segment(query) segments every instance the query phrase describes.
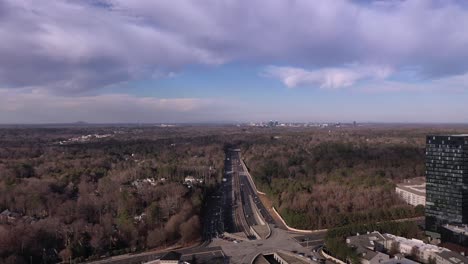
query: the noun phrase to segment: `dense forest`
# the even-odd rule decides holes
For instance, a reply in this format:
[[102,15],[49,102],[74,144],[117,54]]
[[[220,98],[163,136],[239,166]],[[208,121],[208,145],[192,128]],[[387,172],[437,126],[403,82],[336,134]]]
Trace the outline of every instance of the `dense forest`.
[[[201,135],[188,137],[184,136],[184,131],[169,131],[161,129],[120,129],[116,131],[95,129],[0,129],[0,213],[3,213],[0,224],[0,263],[53,263],[63,260],[77,262],[98,257],[178,244],[182,245],[198,240],[200,236],[201,219],[200,215],[205,189],[220,180],[223,164],[223,145]],[[182,184],[186,176],[202,179],[206,185],[188,187]],[[107,133],[112,135],[102,139],[98,137]],[[95,136],[82,137],[90,134]]]
[[[224,126],[139,127],[135,126],[93,127],[13,127],[0,129],[0,263],[54,263],[60,261],[78,262],[119,254],[175,245],[186,245],[199,241],[203,218],[201,214],[205,195],[209,189],[222,180],[224,149],[229,146],[241,147],[243,156],[260,190],[264,191],[289,224],[299,228],[311,229],[359,224],[422,215],[424,208],[409,207],[394,195],[394,184],[403,179],[424,175],[424,139],[426,134],[466,132],[466,128],[443,129],[422,127],[391,127],[366,125],[362,127],[331,127],[326,129],[305,127],[271,128]],[[184,185],[184,178],[191,175],[202,183],[191,186]]]
[[423,215],[424,209],[421,205],[415,208],[406,204],[395,195],[395,184],[405,179],[424,175],[424,142],[427,133],[442,133],[439,129],[417,128],[334,128],[265,135],[243,143],[243,157],[260,190],[265,192],[290,226],[305,229],[319,229],[346,225],[405,218]]

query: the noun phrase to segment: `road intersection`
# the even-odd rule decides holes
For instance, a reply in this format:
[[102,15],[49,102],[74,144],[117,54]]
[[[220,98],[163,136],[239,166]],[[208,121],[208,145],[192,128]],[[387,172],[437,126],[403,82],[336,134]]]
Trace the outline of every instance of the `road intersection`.
[[[260,254],[270,254],[278,251],[289,252],[302,259],[303,263],[317,263],[307,258],[315,254],[310,249],[322,245],[325,235],[324,231],[305,235],[287,230],[282,223],[272,217],[259,197],[248,172],[241,162],[240,152],[236,150],[227,150],[225,161],[225,172],[217,190],[211,192],[204,207],[203,224],[203,243],[186,248],[173,248],[177,252],[182,253],[184,260],[190,262],[191,259],[196,258],[198,263],[220,263],[249,264]],[[121,255],[98,261],[91,262],[97,264],[144,263],[148,261],[156,260],[170,250]],[[255,227],[259,230],[259,226],[268,231],[267,235],[255,235]],[[242,237],[242,239],[233,239],[227,237]]]
[[[258,196],[256,189],[249,177],[250,177],[241,162],[240,152],[235,150],[229,150],[226,154],[226,174],[225,179],[232,182],[233,199],[232,204],[235,209],[232,214],[236,228],[232,231],[242,232],[248,237],[252,238],[252,234],[251,227],[261,225],[267,225],[270,232],[266,239],[254,239],[246,241],[232,241],[217,237],[213,238],[209,246],[220,247],[229,258],[229,263],[250,263],[258,254],[269,254],[280,250],[293,252],[299,256],[310,256],[312,252],[310,247],[322,245],[325,232],[320,232],[313,234],[313,239],[303,235],[298,238],[299,234],[279,228],[282,224],[276,222]],[[310,243],[302,243],[305,237]],[[224,193],[225,196],[232,196],[228,193]]]

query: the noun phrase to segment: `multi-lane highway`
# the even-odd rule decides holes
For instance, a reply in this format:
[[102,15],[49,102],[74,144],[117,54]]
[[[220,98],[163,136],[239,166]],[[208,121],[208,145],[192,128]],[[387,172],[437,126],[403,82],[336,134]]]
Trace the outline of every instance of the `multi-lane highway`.
[[[253,210],[253,209],[257,210],[262,217],[267,223],[275,225],[276,224],[272,217],[261,201],[256,192],[254,191],[248,178],[246,175],[241,173],[240,176],[242,193],[244,193],[245,201],[244,201],[247,206],[249,206],[249,210]],[[257,208],[251,208],[250,205],[249,199],[253,199],[252,200]]]
[[232,174],[228,169],[232,167],[230,159],[226,158],[225,161],[225,170],[223,178],[221,182],[216,189],[210,191],[205,202],[203,216],[203,239],[209,242],[212,238],[217,237],[225,232],[233,233],[237,231],[233,218],[233,199],[232,194],[233,190],[232,179]]
[[[197,263],[211,263],[215,259],[224,259],[224,263],[250,263],[259,254],[282,250],[294,252],[300,256],[311,256],[311,249],[302,241],[302,237],[294,238],[297,234],[278,228],[273,218],[259,198],[247,173],[243,168],[239,151],[231,150],[226,152],[224,177],[217,187],[207,191],[207,196],[203,210],[203,243],[194,247],[176,250],[183,254],[183,258],[189,262],[192,258],[197,257]],[[133,255],[123,255],[100,261],[95,263],[110,263],[114,264],[127,263],[141,263],[159,258],[164,252],[155,253],[146,252]],[[253,234],[251,227],[260,225],[267,226],[271,234],[265,239],[257,239]],[[244,240],[223,237],[224,232],[237,234],[245,233]],[[321,245],[321,234],[311,240],[311,246]]]
[[[207,202],[204,218],[204,238],[210,242],[206,245],[212,248],[221,248],[224,253],[228,256],[227,260],[230,263],[250,263],[252,259],[259,254],[281,250],[285,250],[301,256],[315,257],[312,248],[323,244],[324,232],[306,236],[301,236],[282,229],[278,228],[276,222],[258,196],[247,172],[242,165],[241,160],[240,152],[235,150],[230,150],[226,152],[225,164],[225,170],[222,181],[218,189],[213,192]],[[270,231],[268,238],[259,240],[252,234],[251,227],[267,224]],[[224,232],[237,234],[244,233],[247,241],[229,239],[223,238],[222,233]],[[222,218],[219,214],[223,214]]]
[[203,212],[204,217],[203,220],[203,240],[208,241],[215,237],[224,232],[224,218],[223,220],[224,213],[224,209],[222,197],[223,195],[223,188],[221,187],[217,190],[211,190],[207,197],[206,201],[204,205]]
[[[248,173],[241,164],[241,159],[240,152],[235,150],[231,150],[226,153],[226,180],[232,182],[232,194],[226,195],[232,198],[233,214],[231,214],[235,227],[234,231],[243,232],[252,240],[248,241],[234,243],[228,240],[220,238],[213,239],[211,246],[220,246],[227,255],[231,257],[230,262],[235,263],[249,263],[258,254],[280,250],[285,250],[290,252],[294,252],[300,256],[307,256],[312,257],[313,253],[311,247],[323,244],[324,232],[313,235],[313,239],[307,238],[311,244],[303,243],[304,237],[294,238],[297,234],[278,228],[275,221],[260,199],[250,179]],[[258,226],[267,224],[271,234],[265,239],[257,240],[252,234],[250,227]]]
[[228,179],[232,184],[232,194],[226,194],[232,197],[232,207],[233,213],[232,215],[235,226],[235,231],[239,232],[243,232],[247,238],[251,239],[255,238],[250,229],[251,223],[250,215],[254,215],[250,209],[251,208],[246,207],[244,202],[245,196],[244,192],[242,190],[242,186],[239,175],[239,166],[240,168],[239,160],[237,152],[231,151],[226,152],[226,158],[229,162],[230,167],[227,167],[226,179]]
[[[207,190],[207,196],[203,212],[203,243],[189,248],[177,249],[189,263],[191,259],[197,258],[197,263],[212,263],[221,259],[225,263],[250,263],[256,256],[281,250],[295,254],[306,263],[318,263],[321,257],[316,250],[322,246],[326,231],[317,231],[306,235],[279,228],[284,226],[276,222],[258,196],[252,180],[242,164],[239,150],[230,150],[226,152],[224,177],[215,189]],[[124,263],[139,263],[156,259],[165,252],[145,252],[133,255],[123,255],[96,262],[117,264]],[[253,235],[252,228],[260,225],[267,226],[270,234],[262,239]],[[240,237],[239,234],[244,233],[244,237],[240,239],[227,238],[222,235],[227,233],[233,233],[233,237]]]
[[[245,217],[249,226],[264,224],[259,222],[255,216],[257,214],[261,216],[266,223],[275,225],[276,224],[272,217],[261,201],[253,187],[248,177],[246,172],[241,164],[240,156],[240,152],[236,151],[231,151],[230,155],[233,166],[233,177],[238,177],[240,198],[241,198],[241,203],[243,207]],[[250,202],[253,201],[253,204]]]

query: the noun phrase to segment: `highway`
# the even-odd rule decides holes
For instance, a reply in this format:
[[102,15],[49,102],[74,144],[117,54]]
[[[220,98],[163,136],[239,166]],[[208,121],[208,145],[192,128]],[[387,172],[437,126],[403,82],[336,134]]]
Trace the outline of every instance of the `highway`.
[[231,168],[232,167],[230,159],[225,158],[225,169],[223,178],[217,189],[210,192],[204,205],[202,222],[203,220],[203,239],[209,242],[212,238],[217,237],[225,232],[234,233],[238,230],[234,221],[233,200],[233,186]]
[[[296,254],[312,257],[313,253],[310,247],[323,244],[323,238],[325,233],[315,234],[307,239],[309,244],[303,242],[304,237],[295,238],[298,234],[278,228],[273,218],[260,199],[252,184],[242,166],[240,152],[231,150],[226,153],[226,158],[229,162],[227,167],[228,175],[231,176],[233,192],[232,196],[233,200],[234,213],[233,218],[238,231],[246,233],[251,240],[238,243],[234,243],[221,238],[214,239],[210,246],[220,246],[227,255],[231,257],[231,263],[249,263],[256,255],[267,252],[273,252],[280,249],[292,252]],[[271,234],[267,239],[257,240],[250,233],[250,226],[255,226],[267,223],[271,229]],[[254,214],[258,214],[263,219],[259,222]]]
[[[259,198],[240,161],[240,152],[231,150],[226,152],[224,177],[216,188],[207,190],[207,198],[204,204],[202,222],[203,222],[202,243],[191,247],[174,249],[178,252],[183,254],[183,259],[189,262],[194,259],[199,263],[212,263],[216,260],[223,259],[224,263],[249,263],[259,254],[283,250],[297,254],[306,260],[304,256],[312,257],[313,253],[308,246],[315,246],[323,244],[322,235],[308,238],[309,242],[304,243],[304,238],[298,235],[277,227],[272,217]],[[114,264],[127,263],[141,263],[157,259],[168,251],[153,252],[133,254],[126,254],[94,262],[99,264],[110,263]],[[257,240],[251,232],[250,226],[257,226],[262,224],[268,224],[272,234],[266,239]],[[240,240],[228,239],[222,235],[224,232],[238,234],[243,232],[248,239]]]
[[226,177],[231,176],[232,188],[232,197],[233,217],[236,229],[236,231],[241,232],[245,234],[247,238],[251,239],[255,238],[254,237],[250,230],[251,222],[249,218],[253,215],[252,211],[245,206],[244,198],[245,200],[245,194],[242,189],[242,186],[239,175],[239,169],[240,165],[237,152],[229,151],[226,155],[230,165],[229,170]]
[[204,205],[203,214],[205,216],[202,221],[203,221],[203,240],[208,241],[215,237],[224,232],[224,218],[223,220],[224,210],[222,196],[222,189],[214,191],[207,195],[206,201]]
[[[248,199],[248,197],[251,197],[256,206],[255,210],[259,210],[258,211],[264,220],[268,223],[274,225],[276,224],[272,217],[261,201],[257,194],[253,189],[248,178],[248,176],[244,175],[240,175],[241,181],[241,185],[242,191],[245,195],[246,199]],[[246,200],[246,204],[248,204],[249,208],[249,210],[252,210],[249,203]]]
[[[240,156],[240,152],[233,151],[230,155],[232,161],[234,165],[233,168],[234,171],[233,176],[239,178],[240,186],[241,201],[244,211],[245,217],[249,226],[257,225],[262,224],[255,220],[254,211],[258,212],[267,223],[275,225],[276,224],[272,217],[261,201],[253,187],[250,182],[246,173],[241,165]],[[252,199],[254,203],[256,208],[251,207],[250,199]]]
[[[322,257],[316,251],[323,246],[326,231],[318,231],[306,235],[280,228],[282,225],[277,225],[267,209],[259,198],[251,180],[241,164],[240,151],[230,150],[226,151],[224,176],[222,180],[214,189],[208,190],[207,197],[203,210],[203,242],[197,245],[185,248],[175,248],[174,250],[183,254],[183,259],[189,262],[196,259],[196,263],[209,263],[220,262],[237,264],[250,263],[259,254],[275,252],[281,250],[295,254],[306,263],[315,263]],[[170,249],[158,252],[152,251],[135,254],[127,254],[93,262],[97,264],[110,263],[114,264],[127,263],[142,263],[159,258]],[[256,239],[251,233],[250,227],[262,224],[263,221],[270,227],[271,233],[266,239]],[[223,237],[224,232],[238,234],[243,232],[248,239],[239,240]],[[422,221],[419,218],[404,220]],[[261,216],[260,222],[257,215]]]
[[[316,231],[310,234],[304,234],[279,228],[283,226],[277,224],[258,196],[255,188],[246,171],[242,168],[240,151],[230,150],[226,151],[224,176],[222,180],[215,188],[208,191],[203,211],[203,242],[193,247],[173,249],[183,254],[183,259],[189,262],[194,259],[199,263],[212,263],[221,259],[223,263],[250,263],[259,254],[264,254],[282,250],[296,255],[307,263],[318,263],[321,257],[316,251],[323,246],[326,230]],[[99,264],[110,263],[114,264],[127,263],[141,263],[159,258],[164,252],[145,252],[137,254],[126,254],[94,262]],[[252,235],[250,227],[261,225],[263,221],[270,229],[270,235],[261,239],[257,239]],[[235,235],[244,233],[247,238],[239,239],[228,238],[222,235],[226,232]],[[422,221],[419,218],[404,220]]]

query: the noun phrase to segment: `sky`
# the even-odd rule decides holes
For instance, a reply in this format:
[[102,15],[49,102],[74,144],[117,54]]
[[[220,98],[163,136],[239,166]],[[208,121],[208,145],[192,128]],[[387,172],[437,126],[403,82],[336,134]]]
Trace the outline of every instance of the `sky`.
[[0,0],[0,123],[65,123],[81,121],[95,123],[255,122],[273,120],[288,122],[468,122],[468,3],[458,0],[240,0]]

